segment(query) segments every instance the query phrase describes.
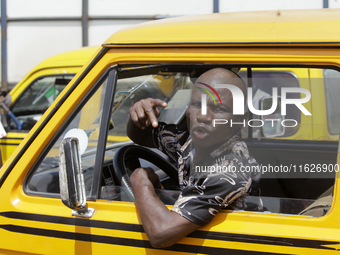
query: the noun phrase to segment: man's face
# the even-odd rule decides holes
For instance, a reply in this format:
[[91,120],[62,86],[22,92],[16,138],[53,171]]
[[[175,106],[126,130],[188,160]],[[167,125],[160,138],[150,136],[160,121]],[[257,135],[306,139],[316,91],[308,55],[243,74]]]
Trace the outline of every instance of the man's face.
[[[216,100],[217,106],[211,97],[207,94],[207,110],[206,115],[202,115],[201,108],[202,95],[207,93],[197,87],[205,87],[197,83],[201,80],[198,80],[194,86],[191,99],[187,113],[187,118],[188,128],[195,146],[200,148],[213,149],[225,142],[238,131],[241,125],[236,125],[230,126],[230,122],[231,118],[235,122],[242,122],[244,117],[245,116],[233,116],[233,100],[232,95],[229,89],[222,88],[216,90],[220,97],[222,102],[222,106],[217,98]],[[218,124],[213,127],[213,119],[221,119],[228,120],[228,124]],[[214,81],[210,81],[210,85],[207,81],[205,83],[214,87]]]

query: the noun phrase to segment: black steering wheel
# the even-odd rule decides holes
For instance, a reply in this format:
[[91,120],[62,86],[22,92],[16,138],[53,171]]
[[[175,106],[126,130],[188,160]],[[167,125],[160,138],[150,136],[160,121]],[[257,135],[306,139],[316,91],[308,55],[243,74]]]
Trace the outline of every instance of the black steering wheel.
[[127,190],[126,195],[126,199],[129,201],[134,201],[134,197],[129,179],[134,169],[141,167],[138,159],[142,159],[146,160],[155,165],[161,169],[178,185],[178,172],[176,168],[169,162],[159,154],[147,148],[135,145],[128,145],[119,149],[115,154],[113,162],[114,170],[118,183],[116,184],[123,187]]

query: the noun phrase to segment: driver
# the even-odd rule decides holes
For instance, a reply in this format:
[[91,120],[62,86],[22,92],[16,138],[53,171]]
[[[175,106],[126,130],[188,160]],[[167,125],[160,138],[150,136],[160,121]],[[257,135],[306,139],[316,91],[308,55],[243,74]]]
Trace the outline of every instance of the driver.
[[[128,135],[135,143],[145,146],[158,148],[166,154],[177,163],[181,193],[170,212],[165,205],[158,197],[155,190],[161,188],[159,178],[151,168],[138,168],[132,174],[130,179],[136,205],[145,231],[152,245],[158,248],[170,246],[197,229],[211,221],[216,214],[223,208],[244,208],[243,198],[252,191],[254,191],[259,179],[258,174],[241,172],[241,166],[257,167],[257,161],[249,154],[246,144],[240,140],[242,123],[248,116],[247,112],[243,115],[233,115],[233,98],[229,89],[223,88],[215,89],[220,97],[221,103],[209,96],[206,97],[206,115],[201,110],[202,105],[201,100],[202,94],[206,94],[206,88],[218,84],[231,84],[237,86],[246,96],[246,86],[240,77],[231,71],[221,68],[214,68],[202,74],[197,80],[194,85],[190,102],[186,115],[187,121],[187,127],[183,128],[175,125],[168,125],[164,123],[158,123],[157,119],[160,113],[158,107],[167,107],[167,103],[161,100],[149,98],[136,102],[129,110],[130,117],[127,128]],[[237,124],[231,125],[213,125],[213,119],[223,119]]]

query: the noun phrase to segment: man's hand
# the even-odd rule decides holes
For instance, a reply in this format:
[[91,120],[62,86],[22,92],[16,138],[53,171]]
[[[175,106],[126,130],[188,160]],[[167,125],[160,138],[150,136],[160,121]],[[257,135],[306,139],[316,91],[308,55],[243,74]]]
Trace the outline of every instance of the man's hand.
[[151,182],[155,190],[156,189],[161,189],[162,187],[158,176],[154,171],[152,168],[148,167],[149,168],[138,168],[134,171],[133,172],[130,178],[130,182],[141,182],[139,181],[145,182],[146,185],[149,180]]
[[159,99],[148,98],[139,101],[134,104],[129,110],[130,119],[135,125],[141,129],[147,128],[151,123],[154,128],[158,127],[158,123],[157,119],[160,115],[160,111],[155,107],[161,107],[165,108],[167,105],[167,103]]

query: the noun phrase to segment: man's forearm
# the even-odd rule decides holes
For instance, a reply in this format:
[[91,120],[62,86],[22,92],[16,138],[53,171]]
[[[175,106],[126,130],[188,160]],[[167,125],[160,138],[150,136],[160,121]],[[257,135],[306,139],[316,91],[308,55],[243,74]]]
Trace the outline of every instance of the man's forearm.
[[168,245],[164,243],[166,240],[167,230],[162,228],[167,225],[168,214],[172,213],[168,209],[159,199],[156,194],[152,184],[150,181],[140,180],[132,185],[133,190],[135,197],[135,202],[141,218],[144,229],[147,234],[152,245],[156,247],[163,247]]
[[144,229],[148,236],[151,243],[154,247],[166,247],[174,244],[188,234],[199,228],[199,226],[185,219],[176,213],[169,211],[162,201],[158,198],[152,184],[144,173],[142,173],[143,169],[136,169],[141,173],[135,173],[137,178],[132,178],[131,182],[137,207],[141,218]]

